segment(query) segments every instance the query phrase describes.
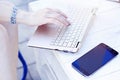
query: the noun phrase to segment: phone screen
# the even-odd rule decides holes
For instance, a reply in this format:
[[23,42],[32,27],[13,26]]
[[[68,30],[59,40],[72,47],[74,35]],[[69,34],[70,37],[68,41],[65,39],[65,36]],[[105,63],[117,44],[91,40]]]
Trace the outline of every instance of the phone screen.
[[115,56],[119,53],[108,46],[102,43],[100,44],[91,50],[81,57],[72,63],[73,66],[84,75],[88,76],[95,72],[97,70],[108,62],[115,57]]

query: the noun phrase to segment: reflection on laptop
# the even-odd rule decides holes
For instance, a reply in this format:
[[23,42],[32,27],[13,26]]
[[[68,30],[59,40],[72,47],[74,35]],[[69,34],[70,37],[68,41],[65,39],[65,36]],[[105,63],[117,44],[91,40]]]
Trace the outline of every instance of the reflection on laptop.
[[[28,43],[28,46],[44,48],[57,50],[61,50],[71,52],[77,52],[79,49],[82,43],[83,38],[85,35],[89,26],[89,24],[91,21],[95,13],[96,10],[97,9],[92,7],[86,8],[87,7],[77,8],[70,7],[65,10],[61,10],[68,16],[68,21],[70,21],[71,25],[68,27],[64,27],[61,25],[56,25],[48,24],[38,27],[34,34]],[[44,31],[44,29],[46,30],[48,31]]]

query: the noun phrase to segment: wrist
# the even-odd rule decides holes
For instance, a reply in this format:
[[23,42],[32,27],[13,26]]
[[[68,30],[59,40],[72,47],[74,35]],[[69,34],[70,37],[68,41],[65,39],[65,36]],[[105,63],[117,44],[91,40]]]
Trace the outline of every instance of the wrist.
[[30,25],[31,15],[31,13],[26,11],[20,10],[18,10],[18,13],[16,17],[17,18],[17,22],[20,23]]

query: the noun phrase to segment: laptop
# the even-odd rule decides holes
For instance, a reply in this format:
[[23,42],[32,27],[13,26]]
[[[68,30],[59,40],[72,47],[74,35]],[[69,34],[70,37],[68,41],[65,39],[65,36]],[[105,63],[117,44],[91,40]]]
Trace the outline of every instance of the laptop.
[[41,48],[56,50],[58,50],[62,51],[75,53],[76,52],[79,50],[82,44],[82,42],[90,27],[90,24],[93,20],[93,18],[97,9],[95,8],[97,7],[84,7],[76,8],[72,7],[68,7],[63,10],[62,11],[68,16],[68,20],[71,24],[70,26],[66,27],[65,27],[62,25],[47,24],[40,26],[38,26],[38,27],[33,35],[30,39],[28,43],[28,46],[32,47]]

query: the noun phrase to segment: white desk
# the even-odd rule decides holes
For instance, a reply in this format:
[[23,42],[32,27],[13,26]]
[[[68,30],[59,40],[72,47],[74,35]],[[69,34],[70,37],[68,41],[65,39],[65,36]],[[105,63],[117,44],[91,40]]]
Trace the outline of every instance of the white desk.
[[[113,60],[109,63],[100,69],[94,74],[89,77],[85,77],[80,74],[75,70],[72,68],[71,63],[78,58],[97,45],[102,42],[105,43],[113,48],[119,52],[120,52],[120,4],[118,3],[110,2],[103,0],[100,5],[99,9],[96,15],[96,17],[90,30],[89,31],[87,36],[83,42],[83,44],[81,48],[78,53],[74,54],[60,52],[56,51],[40,49],[35,49],[36,60],[37,62],[37,67],[42,80],[120,80],[120,76],[119,78],[120,72],[120,54]],[[30,8],[34,11],[35,11],[41,8],[42,8],[46,7],[42,5],[45,4],[41,1],[42,2],[37,1],[37,2],[30,3]],[[47,0],[43,1],[46,3],[47,7],[51,5],[51,3],[47,4],[45,1]]]

